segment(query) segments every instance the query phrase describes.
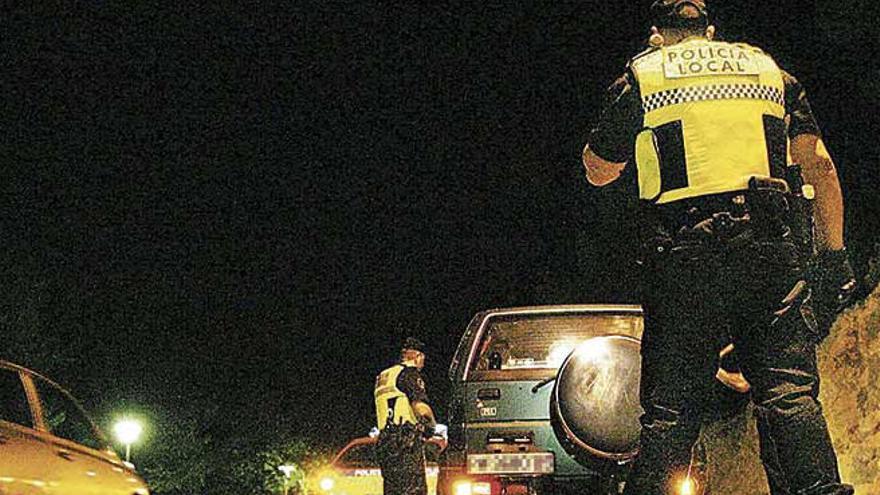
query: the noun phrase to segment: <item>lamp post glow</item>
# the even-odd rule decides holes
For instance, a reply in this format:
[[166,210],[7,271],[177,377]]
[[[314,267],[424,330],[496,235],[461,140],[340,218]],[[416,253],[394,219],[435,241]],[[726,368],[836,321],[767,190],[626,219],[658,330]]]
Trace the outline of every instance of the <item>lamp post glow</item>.
[[131,444],[137,441],[143,430],[142,426],[139,422],[132,420],[123,420],[115,424],[114,431],[118,440],[126,446],[126,462],[130,462],[130,450]]

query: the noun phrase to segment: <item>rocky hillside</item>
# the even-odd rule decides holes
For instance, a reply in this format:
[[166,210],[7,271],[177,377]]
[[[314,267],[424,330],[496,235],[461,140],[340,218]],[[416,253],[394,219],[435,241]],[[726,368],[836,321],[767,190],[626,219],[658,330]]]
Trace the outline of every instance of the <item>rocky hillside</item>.
[[[839,456],[840,468],[843,479],[856,487],[856,495],[880,495],[880,334],[880,287],[864,301],[839,317],[828,337],[819,350],[820,369],[822,382],[820,398],[824,406],[832,437]],[[770,493],[758,458],[757,439],[751,407],[743,414],[708,426],[703,433],[704,444],[710,479],[709,488],[712,495],[764,495]]]
[[844,479],[855,486],[857,495],[871,495],[880,493],[880,334],[880,288],[877,288],[863,303],[843,314],[837,321],[829,338],[820,349],[820,367],[822,380],[821,397],[830,425],[831,433],[839,455],[841,473]]

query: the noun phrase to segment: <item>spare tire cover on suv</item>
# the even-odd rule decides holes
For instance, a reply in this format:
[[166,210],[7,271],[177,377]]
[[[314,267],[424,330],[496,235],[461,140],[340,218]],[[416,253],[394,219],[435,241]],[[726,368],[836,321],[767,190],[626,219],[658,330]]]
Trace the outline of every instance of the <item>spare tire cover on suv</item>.
[[557,435],[573,456],[580,457],[582,453],[590,456],[623,461],[633,457],[638,451],[640,425],[638,420],[642,411],[639,402],[640,364],[640,342],[632,337],[617,335],[590,338],[577,347],[566,359],[559,370],[552,397],[551,410]]

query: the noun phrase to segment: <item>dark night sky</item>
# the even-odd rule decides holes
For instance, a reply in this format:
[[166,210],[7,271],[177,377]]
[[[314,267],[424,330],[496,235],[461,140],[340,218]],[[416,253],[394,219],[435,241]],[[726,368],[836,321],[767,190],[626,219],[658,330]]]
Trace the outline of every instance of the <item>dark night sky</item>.
[[[642,2],[542,2],[528,5],[376,4],[306,6],[214,3],[202,8],[80,2],[65,4],[65,11],[14,12],[5,19],[2,49],[5,134],[0,202],[7,277],[40,283],[47,338],[75,360],[55,376],[93,407],[103,411],[124,400],[133,406],[221,411],[217,426],[279,424],[338,443],[370,427],[372,378],[394,356],[400,337],[409,332],[429,341],[428,387],[443,397],[445,367],[471,314],[487,307],[544,303],[629,301],[633,286],[622,187],[590,192],[580,174],[579,153],[605,91],[647,34]],[[809,2],[768,2],[750,12],[739,2],[716,6],[719,29],[724,36],[761,44],[804,82],[839,168],[848,200],[848,237],[861,265],[878,239],[878,37],[871,22],[879,18],[875,2],[845,0],[819,9]]]

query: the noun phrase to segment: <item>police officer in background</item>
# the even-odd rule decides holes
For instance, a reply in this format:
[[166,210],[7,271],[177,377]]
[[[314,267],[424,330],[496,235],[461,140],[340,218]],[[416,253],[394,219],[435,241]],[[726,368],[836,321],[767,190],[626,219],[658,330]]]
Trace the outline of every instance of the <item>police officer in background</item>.
[[425,495],[427,491],[425,468],[424,440],[433,434],[436,426],[435,417],[429,404],[424,382],[420,373],[425,361],[424,344],[416,339],[410,337],[404,340],[399,363],[381,372],[377,377],[374,393],[378,427],[380,431],[377,447],[377,454],[384,482],[383,490],[385,495]]
[[[718,352],[732,339],[763,425],[759,431],[764,467],[775,472],[775,493],[808,494],[851,494],[852,488],[840,482],[836,458],[819,401],[815,348],[855,283],[843,243],[843,203],[835,167],[825,147],[802,86],[762,51],[749,45],[714,42],[704,0],[656,0],[650,8],[655,22],[648,50],[632,58],[624,75],[610,88],[610,99],[582,152],[588,181],[597,187],[610,184],[631,166],[638,183],[645,312],[640,400],[643,406],[641,447],[624,493],[631,495],[656,495],[677,492],[687,476],[691,450],[698,436],[716,370]],[[815,249],[818,269],[808,270]],[[814,228],[810,225],[806,208],[813,208]]]

